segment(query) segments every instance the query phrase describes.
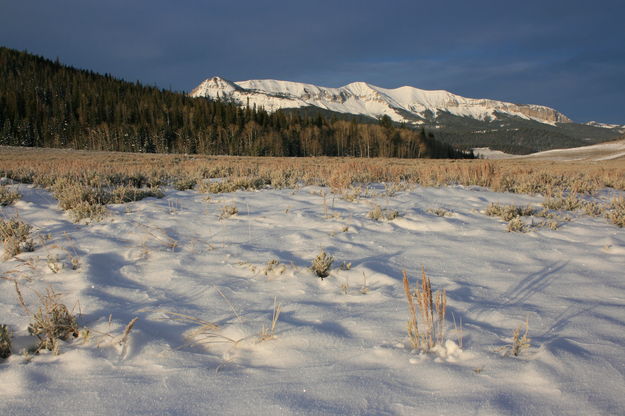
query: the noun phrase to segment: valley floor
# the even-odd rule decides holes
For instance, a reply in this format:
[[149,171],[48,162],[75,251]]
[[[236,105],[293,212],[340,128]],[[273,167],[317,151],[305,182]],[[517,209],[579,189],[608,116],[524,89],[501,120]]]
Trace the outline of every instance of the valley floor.
[[[382,186],[373,186],[360,198],[350,203],[319,187],[220,194],[208,196],[192,191],[166,190],[165,197],[109,206],[109,215],[100,223],[74,225],[47,191],[21,184],[22,199],[0,211],[3,218],[18,216],[36,230],[35,249],[0,264],[0,322],[14,330],[13,355],[0,364],[0,415],[58,414],[107,415],[150,414],[191,415],[222,414],[250,415],[343,414],[409,415],[422,414],[530,415],[567,414],[623,414],[625,410],[625,231],[600,218],[574,214],[556,230],[534,227],[527,233],[507,232],[506,223],[483,213],[490,202],[539,206],[543,197],[493,192],[477,187],[412,188],[388,195]],[[413,286],[424,267],[434,290],[447,290],[447,343],[431,353],[412,351],[407,334],[408,309],[401,274],[406,269]],[[13,280],[18,281],[26,305],[33,313],[47,287],[63,295],[61,301],[80,314],[79,321],[90,334],[61,344],[59,356],[46,351],[30,357],[18,352],[34,343],[26,330],[31,319],[19,303]],[[515,329],[529,320],[530,347],[517,356],[505,355]],[[330,275],[322,281],[310,269],[311,261],[323,250],[335,257]],[[270,327],[275,300],[282,306],[273,337],[259,338],[261,329]],[[400,214],[396,219],[377,221],[367,216],[376,206]],[[121,341],[125,325],[137,317],[126,343]],[[229,217],[222,214],[225,206],[236,206],[238,213]],[[200,328],[191,317],[218,325]],[[610,199],[615,191],[603,190],[599,197]]]

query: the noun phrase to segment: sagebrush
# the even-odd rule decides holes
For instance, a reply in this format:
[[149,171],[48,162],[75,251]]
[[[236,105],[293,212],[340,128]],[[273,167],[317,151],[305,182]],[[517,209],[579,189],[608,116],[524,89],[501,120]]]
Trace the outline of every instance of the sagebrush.
[[5,260],[23,252],[33,251],[34,247],[34,243],[31,234],[32,226],[16,218],[5,220],[0,218],[0,239],[2,240],[4,251],[3,259]]
[[19,192],[11,190],[8,186],[0,185],[0,206],[7,206],[12,204],[22,196]]
[[58,355],[60,346],[58,340],[66,341],[71,337],[79,337],[79,328],[76,315],[70,311],[66,305],[60,302],[61,295],[48,288],[44,294],[38,294],[40,302],[36,312],[32,315],[32,320],[28,327],[28,332],[37,337],[39,341],[37,350],[47,349]]
[[11,354],[11,341],[12,335],[10,330],[6,324],[0,324],[0,358],[4,359],[8,358]]
[[334,257],[330,255],[323,250],[312,260],[311,269],[316,275],[322,279],[329,276],[331,267],[334,261]]

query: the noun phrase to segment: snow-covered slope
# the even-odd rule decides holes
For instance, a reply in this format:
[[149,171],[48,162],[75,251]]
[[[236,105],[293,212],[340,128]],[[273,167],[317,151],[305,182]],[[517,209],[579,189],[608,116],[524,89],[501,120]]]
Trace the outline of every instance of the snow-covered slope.
[[473,148],[474,153],[480,157],[486,159],[508,159],[512,158],[521,159],[538,159],[568,161],[597,161],[625,159],[625,139],[613,141],[593,145],[571,148],[547,150],[526,155],[515,155],[492,149],[486,147],[482,148]]
[[574,160],[600,161],[607,160],[625,159],[625,139],[593,145],[566,149],[557,149],[535,153],[525,156],[524,158],[536,159],[565,160],[569,161]]
[[590,126],[615,130],[621,133],[625,133],[625,125],[612,124],[602,123],[594,121],[590,121],[586,123],[583,124]]
[[567,117],[551,108],[538,105],[522,105],[486,99],[465,98],[443,90],[431,91],[405,86],[394,89],[386,89],[362,82],[355,82],[339,88],[329,88],[308,84],[275,80],[255,80],[231,82],[219,77],[214,77],[205,80],[189,94],[194,97],[203,97],[218,98],[235,102],[241,105],[260,106],[271,112],[283,108],[297,108],[311,106],[342,113],[367,115],[375,118],[386,114],[394,121],[421,124],[426,118],[435,117],[440,112],[482,120],[496,119],[498,113],[502,113],[549,124],[572,121]]

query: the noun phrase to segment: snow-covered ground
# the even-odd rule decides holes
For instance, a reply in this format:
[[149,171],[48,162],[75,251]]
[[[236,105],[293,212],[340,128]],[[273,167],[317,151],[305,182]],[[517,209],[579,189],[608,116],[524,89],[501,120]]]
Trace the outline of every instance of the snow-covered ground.
[[623,159],[625,158],[625,140],[617,140],[598,144],[573,148],[557,149],[539,152],[521,156],[509,154],[501,151],[491,149],[487,147],[477,148],[473,148],[474,153],[478,156],[484,159],[510,159],[510,158],[535,160],[537,159],[546,160],[569,161],[601,161]]
[[[111,214],[101,223],[73,225],[47,191],[21,185],[22,199],[13,206],[0,208],[3,218],[18,217],[36,227],[36,250],[0,264],[4,275],[18,280],[27,305],[35,310],[39,293],[50,287],[64,295],[63,302],[81,310],[80,323],[90,329],[90,338],[63,343],[60,356],[45,352],[28,359],[16,351],[33,343],[26,331],[30,319],[19,304],[12,281],[0,278],[0,321],[13,328],[15,354],[0,364],[0,415],[62,414],[101,415],[156,414],[162,415],[357,414],[393,415],[438,414],[514,415],[583,414],[625,414],[625,231],[600,218],[576,215],[557,230],[535,229],[527,233],[507,233],[505,222],[482,213],[490,202],[522,205],[542,203],[542,197],[495,193],[476,187],[416,188],[385,197],[379,185],[366,197],[350,203],[315,187],[210,195],[189,191],[166,191],[166,197],[110,207]],[[412,351],[406,334],[407,304],[402,285],[402,270],[407,270],[413,285],[423,265],[435,290],[447,289],[447,346],[429,354]],[[504,356],[499,349],[511,342],[512,331],[528,318],[531,347],[518,357]],[[308,269],[312,260],[323,248],[336,258],[331,275],[322,281]],[[274,299],[282,305],[274,339],[259,341],[260,329],[270,326]],[[379,222],[366,217],[374,204],[400,212],[397,219]],[[174,314],[185,314],[220,326],[193,339],[194,324]],[[126,352],[117,343],[126,324],[134,317],[140,318],[130,333]],[[224,205],[236,205],[239,213],[229,218],[218,218]],[[438,217],[427,210],[445,208],[452,216]],[[75,271],[70,266],[72,257],[80,263]],[[464,336],[454,329],[454,319]]]
[[474,154],[479,157],[485,159],[506,159],[518,157],[519,156],[507,153],[502,151],[490,149],[489,147],[482,147],[478,148],[473,148]]
[[625,140],[617,140],[593,145],[567,149],[557,149],[535,153],[527,156],[528,158],[535,159],[562,160],[571,161],[587,160],[598,161],[621,159],[625,158]]

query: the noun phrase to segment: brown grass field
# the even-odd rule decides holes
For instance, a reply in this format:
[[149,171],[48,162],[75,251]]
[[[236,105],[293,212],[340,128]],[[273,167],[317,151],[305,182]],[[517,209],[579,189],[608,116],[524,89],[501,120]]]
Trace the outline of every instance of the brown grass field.
[[417,184],[425,186],[470,185],[484,186],[496,191],[551,195],[562,192],[589,193],[607,187],[625,191],[625,160],[593,162],[576,162],[541,160],[463,160],[331,158],[327,157],[305,158],[236,157],[169,154],[147,154],[81,151],[59,149],[0,147],[0,175],[22,182],[47,187],[53,185],[60,177],[92,186],[117,186],[154,187],[170,184],[184,184],[188,187],[197,186],[200,190],[203,183],[212,178],[222,178],[233,185],[220,191],[256,188],[267,186],[279,188],[313,184],[331,187],[335,193],[356,185],[376,182]]

